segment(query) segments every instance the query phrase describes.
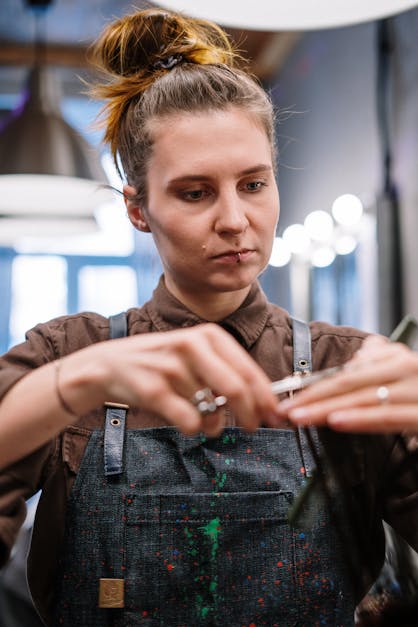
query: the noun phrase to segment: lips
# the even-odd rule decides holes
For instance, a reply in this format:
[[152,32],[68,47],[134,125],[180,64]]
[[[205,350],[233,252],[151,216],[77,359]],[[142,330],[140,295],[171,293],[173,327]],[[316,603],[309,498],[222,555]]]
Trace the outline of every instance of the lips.
[[246,261],[255,251],[251,249],[244,248],[237,250],[229,250],[219,254],[212,257],[212,259],[227,262],[236,262],[238,258],[240,262]]
[[225,256],[236,255],[238,254],[243,255],[249,252],[253,252],[248,249],[244,248],[243,249],[235,250],[228,250],[226,251],[213,256],[213,258],[217,258]]

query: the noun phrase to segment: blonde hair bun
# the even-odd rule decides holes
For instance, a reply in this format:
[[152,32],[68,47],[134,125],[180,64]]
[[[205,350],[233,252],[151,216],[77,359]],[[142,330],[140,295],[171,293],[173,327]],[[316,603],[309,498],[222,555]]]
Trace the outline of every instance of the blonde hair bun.
[[212,22],[183,16],[181,14],[157,9],[147,9],[123,17],[107,26],[92,49],[94,61],[111,75],[122,77],[142,76],[170,68],[169,58],[197,64],[221,64],[233,67],[239,56],[233,49],[228,37],[222,29]]

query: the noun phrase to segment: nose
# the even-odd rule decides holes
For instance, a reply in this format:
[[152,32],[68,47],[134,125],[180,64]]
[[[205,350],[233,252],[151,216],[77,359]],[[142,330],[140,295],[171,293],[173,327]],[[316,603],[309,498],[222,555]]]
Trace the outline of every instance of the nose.
[[245,201],[241,199],[235,190],[220,194],[216,206],[216,210],[215,229],[217,233],[239,234],[246,230],[249,224],[247,213],[247,206]]

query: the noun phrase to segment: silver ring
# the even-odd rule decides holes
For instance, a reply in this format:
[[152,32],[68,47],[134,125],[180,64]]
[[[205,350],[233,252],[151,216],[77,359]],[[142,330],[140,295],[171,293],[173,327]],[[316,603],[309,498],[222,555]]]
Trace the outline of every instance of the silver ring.
[[197,390],[191,400],[201,415],[204,416],[211,414],[215,412],[220,408],[224,406],[227,402],[227,398],[224,396],[215,396],[212,390],[208,387]]
[[389,402],[389,391],[387,387],[385,386],[379,386],[376,391],[376,397],[380,404],[385,404],[385,403]]

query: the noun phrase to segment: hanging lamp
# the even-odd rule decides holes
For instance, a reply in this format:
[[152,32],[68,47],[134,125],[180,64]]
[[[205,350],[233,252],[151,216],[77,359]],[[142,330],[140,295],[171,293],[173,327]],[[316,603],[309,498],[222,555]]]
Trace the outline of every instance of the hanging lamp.
[[[12,245],[18,239],[25,236],[71,235],[96,230],[97,226],[94,215],[95,208],[109,199],[109,191],[102,186],[108,182],[96,151],[63,117],[61,111],[61,88],[56,76],[42,60],[44,43],[37,33],[35,51],[35,63],[31,69],[19,104],[6,120],[0,132],[0,245]],[[51,0],[28,0],[27,2],[35,11],[37,19],[51,5]]]
[[196,17],[213,20],[224,26],[254,30],[277,31],[302,31],[315,29],[334,28],[378,19],[406,11],[418,5],[417,0],[272,0],[258,0],[256,4],[251,0],[212,0],[206,3],[199,0],[159,0],[158,4],[168,9],[179,10]]

